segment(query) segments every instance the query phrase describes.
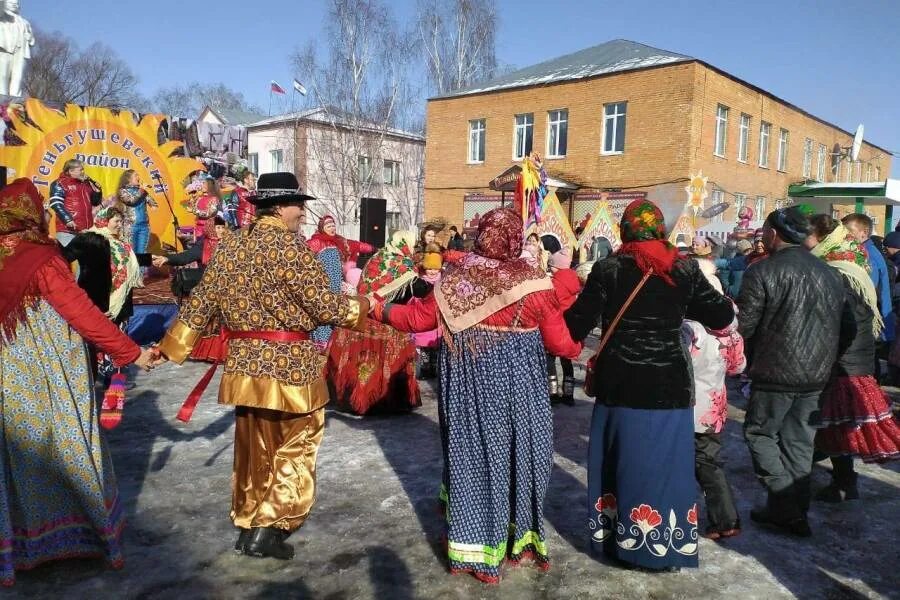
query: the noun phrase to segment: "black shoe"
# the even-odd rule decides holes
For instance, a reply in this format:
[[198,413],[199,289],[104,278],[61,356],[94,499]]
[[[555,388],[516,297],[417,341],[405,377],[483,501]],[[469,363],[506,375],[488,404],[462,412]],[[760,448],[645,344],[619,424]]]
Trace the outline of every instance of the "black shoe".
[[856,485],[846,486],[840,486],[834,482],[819,491],[815,496],[815,500],[830,503],[838,503],[849,500],[855,500],[859,499],[859,493]]
[[812,536],[812,532],[807,520],[804,516],[788,520],[776,519],[768,509],[762,509],[754,509],[750,511],[751,520],[761,525],[772,527],[778,530],[800,537],[808,537]]
[[240,533],[234,547],[235,554],[244,554],[246,544],[249,542],[251,536],[252,530],[245,528],[240,528]]
[[294,550],[292,546],[284,541],[289,534],[289,532],[273,527],[252,528],[250,538],[244,548],[244,554],[249,556],[258,557],[270,557],[282,560],[288,560],[294,557]]
[[574,397],[571,395],[563,395],[560,401],[564,404],[568,406],[574,406],[575,404]]

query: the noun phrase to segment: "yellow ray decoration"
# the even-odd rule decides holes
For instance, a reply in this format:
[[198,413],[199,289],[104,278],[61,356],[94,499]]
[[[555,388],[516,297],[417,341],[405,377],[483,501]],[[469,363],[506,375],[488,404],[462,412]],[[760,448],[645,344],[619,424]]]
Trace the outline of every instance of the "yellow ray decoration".
[[553,234],[558,238],[562,247],[576,248],[577,239],[561,206],[554,189],[551,189],[544,199],[541,217],[541,223],[532,225],[526,229],[525,236],[536,233],[540,236],[547,234]]
[[105,199],[115,195],[121,175],[127,169],[137,170],[144,184],[153,184],[150,194],[159,207],[149,210],[151,233],[150,249],[158,250],[161,240],[174,245],[175,239],[172,215],[163,193],[167,194],[180,225],[194,224],[194,217],[182,205],[183,183],[191,173],[204,168],[201,162],[172,154],[183,145],[179,142],[158,143],[157,133],[164,115],[145,115],[141,117],[128,111],[115,112],[111,109],[68,104],[63,111],[53,109],[32,98],[24,103],[24,113],[10,105],[9,114],[15,126],[15,133],[26,144],[18,146],[0,146],[0,164],[14,171],[16,177],[30,177],[44,197],[48,197],[49,185],[60,176],[64,164],[68,159],[78,158],[84,162],[87,174],[101,185]]
[[613,220],[609,208],[608,202],[600,199],[592,212],[592,215],[585,227],[580,238],[578,240],[578,246],[582,251],[589,250],[593,242],[596,237],[605,237],[610,243],[614,251],[618,249],[621,244],[621,239],[618,225]]

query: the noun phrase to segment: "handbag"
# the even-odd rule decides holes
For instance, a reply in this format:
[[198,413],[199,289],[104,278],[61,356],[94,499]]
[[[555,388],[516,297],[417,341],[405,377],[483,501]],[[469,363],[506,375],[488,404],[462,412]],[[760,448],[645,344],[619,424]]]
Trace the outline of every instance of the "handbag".
[[584,387],[584,391],[587,396],[592,398],[596,398],[596,392],[594,383],[597,360],[614,332],[618,324],[626,311],[632,303],[639,292],[653,273],[652,268],[647,271],[623,304],[618,313],[604,331],[597,349],[590,359],[587,360]]

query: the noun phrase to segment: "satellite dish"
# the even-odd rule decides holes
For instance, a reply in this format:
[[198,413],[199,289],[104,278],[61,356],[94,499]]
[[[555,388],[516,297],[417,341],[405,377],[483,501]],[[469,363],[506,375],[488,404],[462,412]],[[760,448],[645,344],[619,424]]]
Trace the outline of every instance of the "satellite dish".
[[722,202],[714,205],[700,212],[699,216],[705,219],[711,219],[716,216],[724,212],[728,209],[729,205],[730,204]]
[[864,127],[861,123],[857,128],[854,137],[852,145],[850,151],[850,160],[857,163],[859,154],[863,140],[864,132]]

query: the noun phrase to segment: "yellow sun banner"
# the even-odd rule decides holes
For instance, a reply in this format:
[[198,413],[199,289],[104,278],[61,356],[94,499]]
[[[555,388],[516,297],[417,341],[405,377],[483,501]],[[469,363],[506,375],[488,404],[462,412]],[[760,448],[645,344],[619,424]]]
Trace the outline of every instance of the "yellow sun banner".
[[70,104],[62,111],[47,107],[38,100],[30,99],[24,103],[24,112],[10,107],[9,114],[15,126],[15,133],[25,144],[17,146],[0,146],[0,164],[15,172],[10,176],[30,178],[45,198],[49,197],[49,185],[60,176],[66,160],[79,159],[84,163],[86,174],[102,186],[104,199],[115,197],[121,175],[130,168],[138,172],[143,184],[151,184],[150,195],[159,207],[149,210],[151,230],[150,250],[158,250],[161,242],[176,245],[172,212],[182,226],[193,225],[194,217],[183,205],[183,185],[191,173],[204,168],[198,161],[172,154],[183,145],[179,142],[158,143],[158,131],[164,115],[139,116],[130,112],[96,107],[82,107]]

